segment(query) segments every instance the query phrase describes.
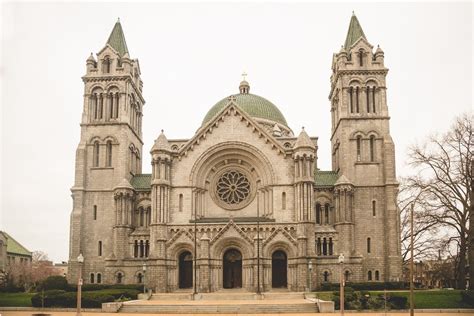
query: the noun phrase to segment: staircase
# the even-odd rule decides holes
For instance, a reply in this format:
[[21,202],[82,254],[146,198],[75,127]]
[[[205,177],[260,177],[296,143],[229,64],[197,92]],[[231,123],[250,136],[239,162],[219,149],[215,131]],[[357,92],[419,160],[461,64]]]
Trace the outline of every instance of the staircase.
[[314,313],[319,311],[315,303],[305,299],[303,293],[281,292],[270,292],[264,293],[259,297],[256,293],[236,291],[225,291],[197,294],[196,299],[192,301],[192,293],[167,293],[153,294],[150,300],[145,300],[125,302],[119,310],[122,313],[146,313],[190,314],[205,314],[209,313],[222,314],[254,314],[258,313],[267,314],[296,313]]

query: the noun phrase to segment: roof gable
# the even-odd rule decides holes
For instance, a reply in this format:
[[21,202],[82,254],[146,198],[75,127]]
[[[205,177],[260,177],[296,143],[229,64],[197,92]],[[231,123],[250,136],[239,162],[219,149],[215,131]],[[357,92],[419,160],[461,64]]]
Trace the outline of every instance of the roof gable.
[[8,234],[6,232],[2,232],[7,239],[7,253],[15,254],[19,255],[28,256],[32,256],[32,253],[12,237]]

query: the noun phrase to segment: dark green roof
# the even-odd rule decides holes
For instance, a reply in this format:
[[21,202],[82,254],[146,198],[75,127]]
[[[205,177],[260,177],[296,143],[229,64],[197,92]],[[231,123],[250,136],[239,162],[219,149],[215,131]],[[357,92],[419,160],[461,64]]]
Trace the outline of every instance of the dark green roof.
[[6,232],[2,232],[6,238],[7,240],[7,253],[16,254],[14,255],[32,256],[32,253],[13,238],[8,234]]
[[[257,95],[251,94],[241,94],[243,93],[234,95],[236,104],[244,111],[252,117],[260,118],[265,119],[283,124],[284,126],[288,126],[285,118],[278,108],[272,103],[266,99]],[[228,97],[226,97],[213,106],[208,112],[204,118],[202,124],[203,125],[209,121],[229,103]]]
[[143,191],[150,190],[151,188],[151,181],[152,175],[150,174],[136,174],[138,175],[134,175],[130,182],[134,189],[139,191]]
[[119,20],[118,20],[115,25],[111,33],[107,42],[107,44],[108,44],[113,48],[122,56],[129,52],[126,43],[124,34]]
[[365,35],[359,22],[355,14],[353,14],[350,23],[344,46],[345,50],[349,51],[350,47],[360,38],[362,37],[366,39]]
[[318,188],[328,188],[333,187],[336,182],[338,178],[338,173],[335,171],[325,171],[317,170],[315,173],[315,187]]

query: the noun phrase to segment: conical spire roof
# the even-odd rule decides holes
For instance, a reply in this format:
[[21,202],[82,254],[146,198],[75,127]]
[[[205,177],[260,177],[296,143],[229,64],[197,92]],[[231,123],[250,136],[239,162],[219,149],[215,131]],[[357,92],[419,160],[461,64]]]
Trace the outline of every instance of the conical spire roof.
[[362,37],[362,38],[366,39],[365,35],[359,22],[354,12],[351,18],[349,27],[345,42],[344,47],[346,51],[349,51],[351,46],[360,38]]
[[122,27],[119,19],[117,21],[108,39],[107,44],[108,44],[113,48],[122,56],[129,52],[126,43],[125,38]]
[[313,143],[308,135],[305,131],[303,127],[302,130],[297,139],[295,143],[293,148],[295,149],[299,148],[303,148],[305,147],[315,149],[316,147],[314,143]]
[[162,130],[160,135],[159,136],[155,141],[153,148],[152,146],[152,151],[157,150],[167,151],[171,151],[171,148],[169,143],[165,135],[163,130]]

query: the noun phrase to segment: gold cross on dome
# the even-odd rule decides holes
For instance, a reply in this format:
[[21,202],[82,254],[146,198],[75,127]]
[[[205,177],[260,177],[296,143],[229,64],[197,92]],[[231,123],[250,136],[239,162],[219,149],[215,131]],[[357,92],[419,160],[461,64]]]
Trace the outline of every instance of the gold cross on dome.
[[245,70],[242,74],[243,81],[246,81],[247,72],[246,74]]

